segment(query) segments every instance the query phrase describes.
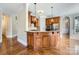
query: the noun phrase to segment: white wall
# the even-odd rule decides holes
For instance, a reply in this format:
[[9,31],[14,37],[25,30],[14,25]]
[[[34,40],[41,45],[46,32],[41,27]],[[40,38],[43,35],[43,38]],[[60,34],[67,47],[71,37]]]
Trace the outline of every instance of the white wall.
[[60,16],[60,35],[62,39],[64,33],[68,33],[66,31],[64,18],[66,17],[64,16]]
[[[26,31],[26,11],[25,13],[26,7],[24,5],[17,14],[14,14],[10,15],[10,17],[8,25],[7,37],[10,38],[17,36],[19,38],[17,39],[18,41],[19,42],[25,46],[27,46],[27,35],[25,31]],[[16,21],[16,17],[17,15],[17,19]]]
[[11,38],[17,35],[16,25],[17,27],[16,22],[15,15],[14,15],[7,16],[10,18],[6,19],[7,21],[7,27],[8,27],[6,32],[6,36],[9,38]]
[[8,22],[8,26],[7,35],[8,38],[12,38],[12,19],[11,16]]
[[26,31],[29,31],[29,26],[30,28],[28,21],[28,7],[29,9],[28,5],[30,4],[27,4],[26,7]]
[[0,44],[2,41],[2,14],[0,14]]
[[64,16],[61,16],[60,19],[60,36],[62,39],[64,30],[63,27],[64,29],[63,23],[64,25],[64,19],[63,21]]
[[11,16],[12,20],[12,37],[17,36],[17,24],[16,15],[13,15]]
[[25,31],[26,29],[26,14],[25,9],[23,10],[17,15],[18,17],[18,23],[17,28],[18,26],[17,31],[18,41],[24,45],[27,46],[27,36]]

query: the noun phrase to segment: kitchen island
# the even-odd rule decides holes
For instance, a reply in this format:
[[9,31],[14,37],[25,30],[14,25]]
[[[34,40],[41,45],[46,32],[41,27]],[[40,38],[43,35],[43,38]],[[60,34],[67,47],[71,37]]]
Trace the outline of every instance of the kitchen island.
[[34,50],[48,49],[53,48],[58,48],[59,43],[60,39],[60,35],[59,31],[51,31],[39,32],[40,31],[36,32],[35,31],[33,32],[27,32],[27,37],[28,41],[27,39],[28,43],[28,47],[33,49]]

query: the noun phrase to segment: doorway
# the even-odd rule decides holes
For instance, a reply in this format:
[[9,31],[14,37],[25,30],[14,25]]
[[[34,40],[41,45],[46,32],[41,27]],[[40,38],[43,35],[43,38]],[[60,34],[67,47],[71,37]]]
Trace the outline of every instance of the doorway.
[[68,39],[70,36],[70,17],[66,16],[64,19],[64,37],[65,35]]
[[6,49],[4,48],[8,47],[8,43],[7,36],[8,27],[9,21],[9,16],[3,16],[2,21],[2,48]]
[[63,20],[63,31],[64,29],[63,34],[63,40],[64,44],[63,42],[63,47],[66,49],[70,48],[70,17],[69,16],[65,16]]

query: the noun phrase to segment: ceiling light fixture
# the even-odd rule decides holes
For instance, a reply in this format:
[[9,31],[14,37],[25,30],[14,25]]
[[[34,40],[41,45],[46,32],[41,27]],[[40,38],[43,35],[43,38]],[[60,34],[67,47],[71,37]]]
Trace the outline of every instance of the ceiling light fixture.
[[55,21],[53,19],[53,6],[51,6],[51,18],[52,16],[51,22]]
[[51,6],[51,17],[53,17],[53,6]]
[[35,7],[35,16],[34,21],[36,21],[37,20],[36,15],[36,3],[34,3]]
[[35,7],[35,17],[36,15],[36,3],[34,3]]
[[39,16],[40,14],[40,16],[44,14],[44,11],[43,10],[38,10],[37,12]]

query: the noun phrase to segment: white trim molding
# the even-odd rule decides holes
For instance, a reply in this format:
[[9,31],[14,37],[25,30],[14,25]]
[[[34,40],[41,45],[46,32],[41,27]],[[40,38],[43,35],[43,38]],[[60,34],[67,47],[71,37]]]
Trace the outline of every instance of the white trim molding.
[[13,35],[7,35],[7,38],[12,38],[18,36],[15,34]]

